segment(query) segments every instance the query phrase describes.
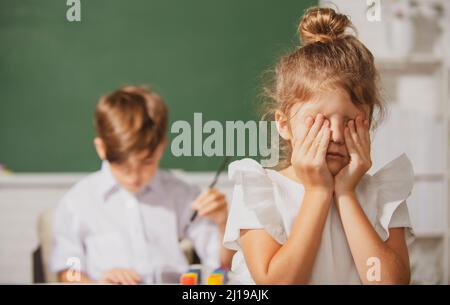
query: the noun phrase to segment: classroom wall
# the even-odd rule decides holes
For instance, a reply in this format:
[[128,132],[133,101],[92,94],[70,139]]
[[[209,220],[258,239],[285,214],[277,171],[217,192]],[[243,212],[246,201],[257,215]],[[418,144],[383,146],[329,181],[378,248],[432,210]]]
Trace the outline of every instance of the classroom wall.
[[[272,66],[278,56],[298,44],[296,29],[298,21],[306,7],[317,3],[311,0],[285,0],[281,3],[274,0],[192,0],[188,1],[168,0],[141,0],[127,1],[113,0],[81,1],[81,22],[68,22],[66,18],[66,1],[1,0],[0,8],[0,162],[17,172],[83,172],[98,169],[99,163],[92,144],[94,107],[100,95],[124,84],[150,84],[165,97],[170,109],[170,121],[185,120],[192,122],[194,112],[203,112],[203,120],[256,120],[255,109],[261,87],[261,74]],[[190,170],[214,170],[222,161],[216,157],[175,157],[169,153],[164,156],[163,167]]]

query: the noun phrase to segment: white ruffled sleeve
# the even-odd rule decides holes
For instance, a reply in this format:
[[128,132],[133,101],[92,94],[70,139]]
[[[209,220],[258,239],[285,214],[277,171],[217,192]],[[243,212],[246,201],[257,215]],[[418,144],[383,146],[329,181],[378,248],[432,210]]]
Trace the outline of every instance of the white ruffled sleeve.
[[412,164],[406,154],[403,154],[392,161],[385,166],[372,176],[371,182],[372,186],[376,188],[376,201],[377,210],[375,222],[375,229],[384,242],[389,238],[389,228],[405,228],[405,237],[407,244],[414,240],[414,232],[412,226],[406,201],[410,195],[414,184],[414,174]]
[[235,182],[233,197],[232,200],[224,237],[224,246],[230,249],[239,250],[240,229],[265,229],[278,243],[283,244],[287,238],[281,215],[275,203],[274,192],[274,186],[272,181],[265,170],[259,163],[252,159],[248,158],[233,162],[229,165],[228,172],[229,178]]

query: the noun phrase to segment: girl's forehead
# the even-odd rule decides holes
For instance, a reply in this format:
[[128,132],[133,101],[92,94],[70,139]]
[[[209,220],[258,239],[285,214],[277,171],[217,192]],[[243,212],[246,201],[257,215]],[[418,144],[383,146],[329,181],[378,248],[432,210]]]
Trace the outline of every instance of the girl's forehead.
[[365,107],[355,105],[352,101],[349,96],[345,91],[341,90],[333,90],[316,96],[310,101],[299,102],[295,104],[292,108],[294,114],[303,116],[306,115],[314,115],[321,112],[324,116],[339,115],[351,118],[355,117],[359,114],[365,114],[369,113],[365,109]]

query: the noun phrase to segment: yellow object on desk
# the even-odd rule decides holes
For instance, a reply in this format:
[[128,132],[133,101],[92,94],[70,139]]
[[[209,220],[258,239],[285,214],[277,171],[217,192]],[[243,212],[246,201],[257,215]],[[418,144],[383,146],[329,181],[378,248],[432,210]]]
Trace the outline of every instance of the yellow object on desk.
[[224,283],[224,278],[223,274],[219,273],[212,273],[214,274],[210,274],[207,279],[207,285],[223,285]]

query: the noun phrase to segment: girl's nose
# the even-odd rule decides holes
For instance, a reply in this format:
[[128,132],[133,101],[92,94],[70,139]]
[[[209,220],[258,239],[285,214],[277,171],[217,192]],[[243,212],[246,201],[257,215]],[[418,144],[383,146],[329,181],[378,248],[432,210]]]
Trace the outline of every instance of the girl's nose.
[[331,139],[331,141],[337,144],[344,144],[345,141],[344,136],[344,130],[345,124],[342,119],[338,119],[337,118],[333,119],[330,119]]

